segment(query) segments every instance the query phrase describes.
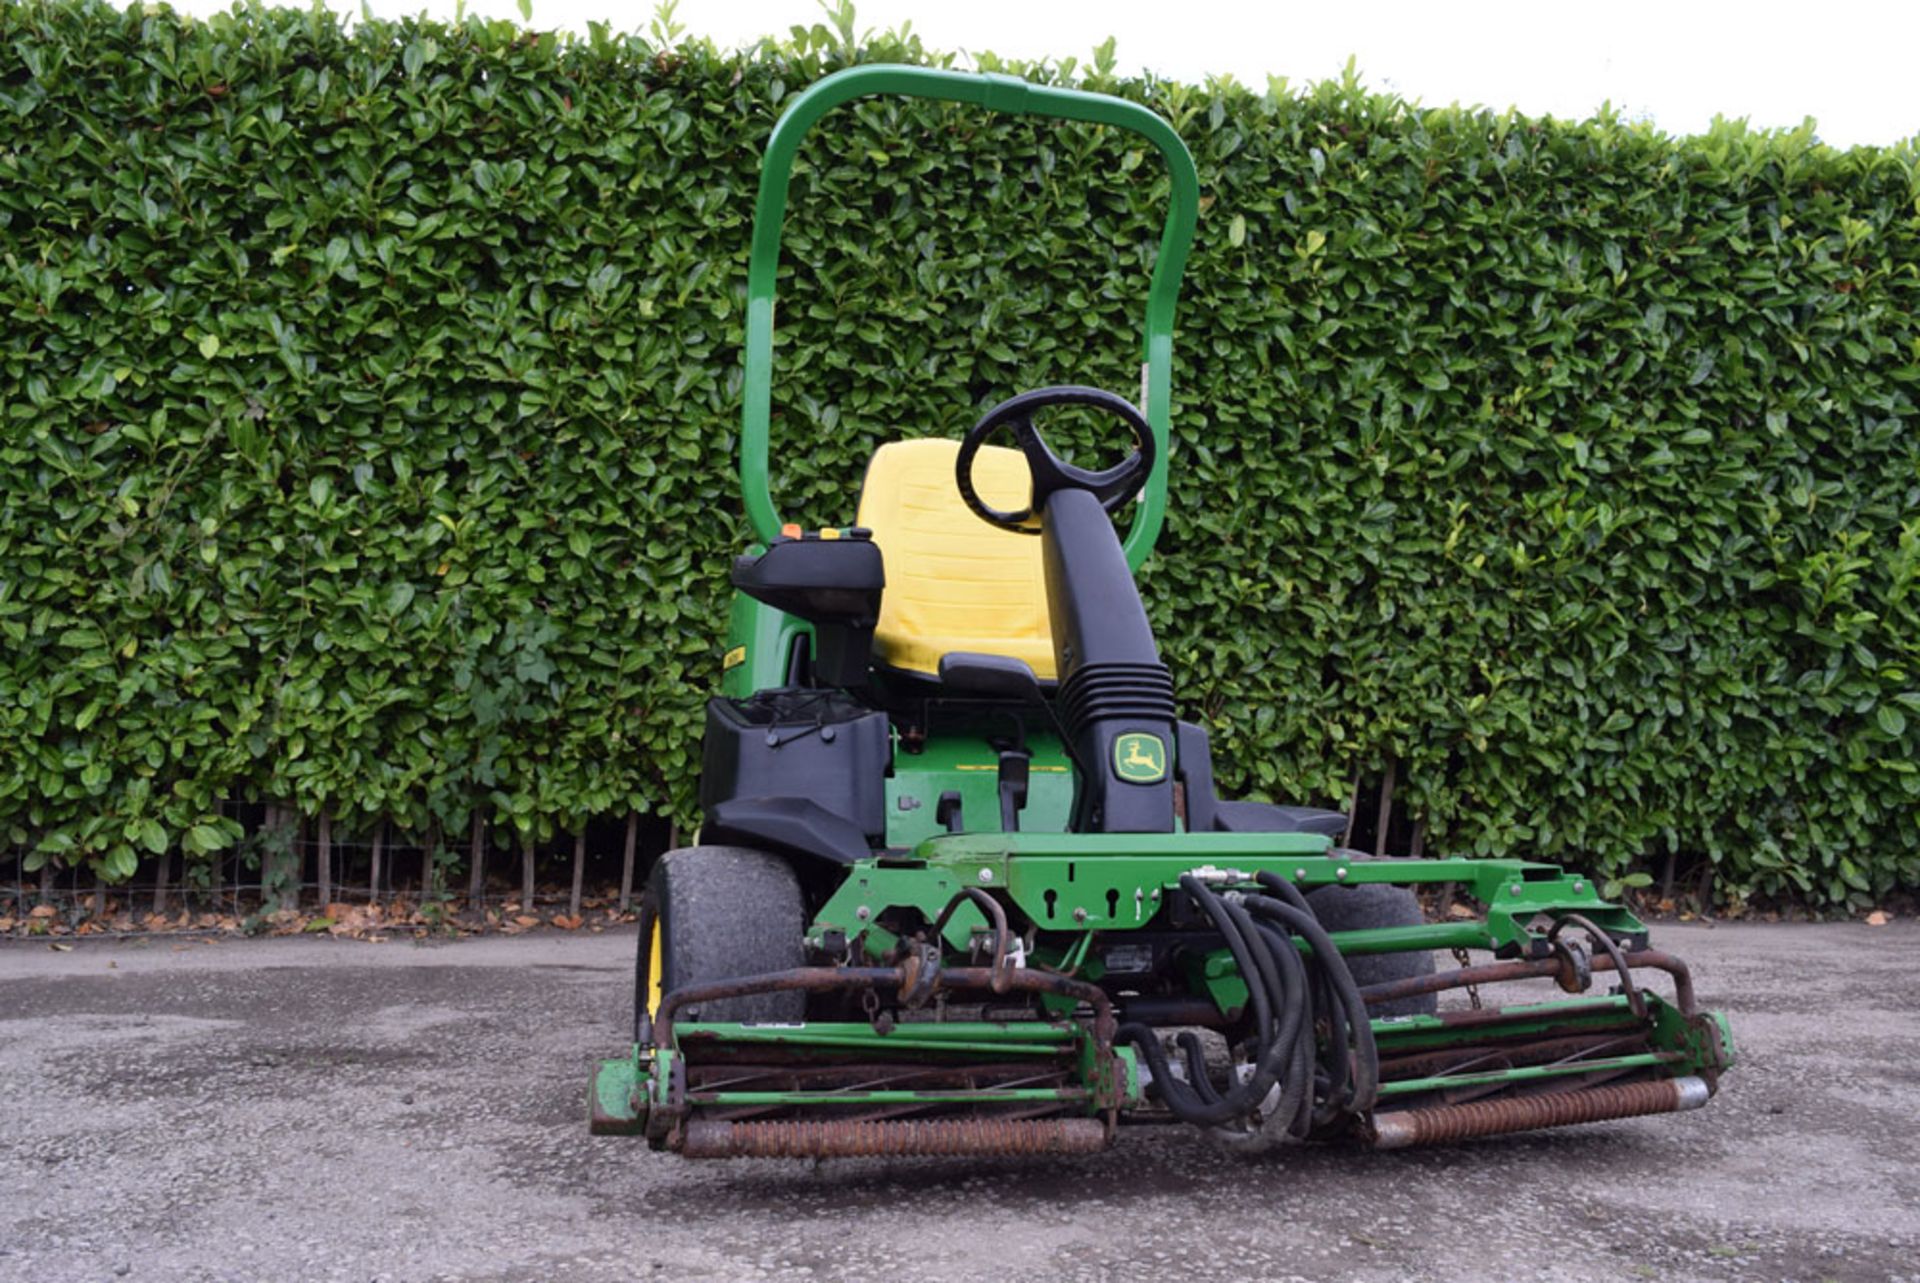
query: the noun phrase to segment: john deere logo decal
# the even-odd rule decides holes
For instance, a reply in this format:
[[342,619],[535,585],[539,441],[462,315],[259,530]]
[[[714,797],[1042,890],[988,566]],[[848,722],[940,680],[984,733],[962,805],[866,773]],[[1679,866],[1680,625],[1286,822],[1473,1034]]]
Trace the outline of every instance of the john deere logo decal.
[[1143,784],[1156,783],[1166,775],[1166,753],[1163,741],[1155,735],[1144,733],[1128,733],[1120,736],[1115,740],[1114,755],[1116,773],[1125,781]]

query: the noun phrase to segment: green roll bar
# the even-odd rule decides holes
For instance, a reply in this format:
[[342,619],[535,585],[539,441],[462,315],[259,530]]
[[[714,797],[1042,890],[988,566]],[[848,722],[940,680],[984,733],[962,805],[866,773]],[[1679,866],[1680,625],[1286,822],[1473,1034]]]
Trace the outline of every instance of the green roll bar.
[[775,537],[781,525],[770,491],[768,464],[772,342],[779,247],[793,159],[804,132],[831,108],[859,96],[887,94],[972,104],[1003,113],[1036,115],[1116,126],[1150,141],[1163,157],[1171,176],[1171,202],[1152,274],[1145,319],[1143,387],[1146,417],[1159,448],[1157,463],[1144,490],[1124,543],[1129,567],[1136,570],[1152,549],[1163,521],[1170,442],[1170,386],[1173,321],[1181,278],[1197,220],[1199,178],[1188,150],[1168,122],[1145,107],[1108,95],[1031,84],[1016,77],[874,63],[847,69],[819,80],[797,96],[774,127],[764,155],[756,204],[749,273],[740,466],[742,493],[754,535],[763,542]]

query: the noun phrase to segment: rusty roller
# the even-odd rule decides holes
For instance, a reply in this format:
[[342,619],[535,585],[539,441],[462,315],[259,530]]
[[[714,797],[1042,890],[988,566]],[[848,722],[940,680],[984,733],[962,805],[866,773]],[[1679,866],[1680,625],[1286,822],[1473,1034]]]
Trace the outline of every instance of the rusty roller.
[[1372,1145],[1379,1149],[1398,1149],[1514,1132],[1697,1109],[1707,1103],[1713,1091],[1701,1077],[1690,1076],[1658,1081],[1598,1087],[1579,1091],[1401,1111],[1374,1116]]
[[764,1121],[735,1122],[697,1119],[687,1125],[682,1155],[692,1158],[754,1158],[903,1157],[938,1155],[1024,1155],[1093,1153],[1104,1149],[1108,1142],[1107,1126],[1095,1119],[1029,1119],[955,1118],[922,1120]]

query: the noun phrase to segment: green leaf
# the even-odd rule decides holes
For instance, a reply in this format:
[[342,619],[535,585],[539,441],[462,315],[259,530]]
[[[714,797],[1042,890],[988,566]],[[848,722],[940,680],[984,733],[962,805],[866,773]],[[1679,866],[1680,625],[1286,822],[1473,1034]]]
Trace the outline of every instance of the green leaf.
[[206,359],[210,360],[216,357],[221,349],[221,342],[218,336],[210,332],[201,337],[198,343],[198,349],[201,356]]

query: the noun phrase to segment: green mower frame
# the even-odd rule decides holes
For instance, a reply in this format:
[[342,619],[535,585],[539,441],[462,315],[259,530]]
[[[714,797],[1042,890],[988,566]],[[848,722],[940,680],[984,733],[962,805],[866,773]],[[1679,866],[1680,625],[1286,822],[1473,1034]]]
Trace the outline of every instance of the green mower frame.
[[[664,855],[643,898],[632,1052],[599,1065],[589,1096],[591,1127],[693,1157],[1063,1153],[1102,1149],[1122,1122],[1189,1121],[1236,1149],[1333,1138],[1391,1148],[1701,1106],[1735,1058],[1726,1019],[1697,1008],[1685,964],[1648,946],[1646,927],[1581,876],[1524,859],[1379,859],[1335,846],[1347,818],[1332,812],[1216,798],[1204,731],[1180,721],[1131,579],[1153,548],[1165,511],[1174,308],[1198,210],[1193,160],[1168,123],[1136,103],[999,76],[867,65],[829,76],[797,96],[772,133],[762,169],[750,260],[740,478],[756,545],[740,558],[719,696],[709,703],[701,844]],[[1150,142],[1168,167],[1171,198],[1145,308],[1142,407],[1090,388],[1049,388],[1003,401],[970,431],[952,466],[955,488],[980,521],[1040,538],[1058,681],[1005,654],[943,652],[936,672],[894,671],[873,649],[891,547],[885,530],[783,528],[768,485],[768,431],[776,270],[791,167],[801,135],[830,108],[865,94],[898,94],[1122,128]],[[1129,424],[1134,453],[1101,473],[1062,464],[1031,425],[1035,413],[1059,405],[1092,406]],[[1032,480],[1029,506],[1015,513],[990,508],[972,483],[985,440],[1010,431]],[[1450,883],[1482,909],[1479,918],[1427,924],[1409,887]],[[1552,980],[1568,997],[1483,1008],[1483,987]],[[1437,994],[1469,992],[1472,1007],[1440,1011]],[[1451,951],[1461,965],[1436,972],[1433,951]],[[1110,522],[1131,511],[1124,539]]]

